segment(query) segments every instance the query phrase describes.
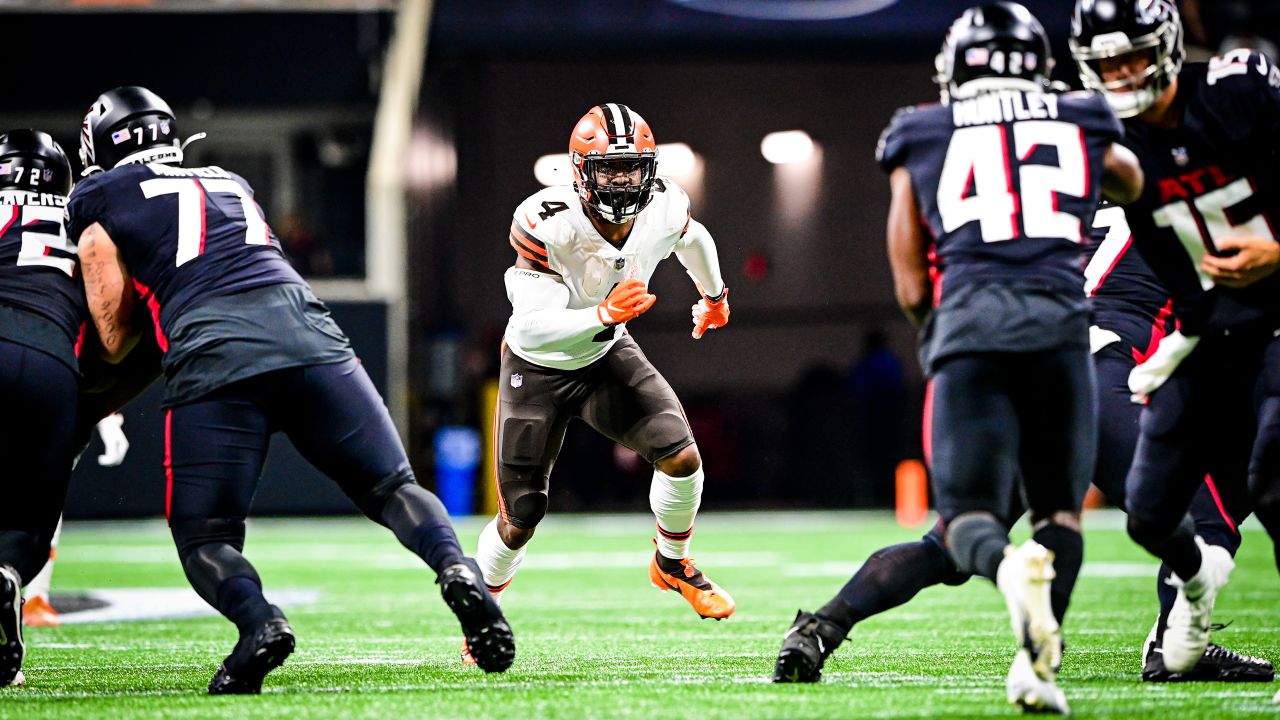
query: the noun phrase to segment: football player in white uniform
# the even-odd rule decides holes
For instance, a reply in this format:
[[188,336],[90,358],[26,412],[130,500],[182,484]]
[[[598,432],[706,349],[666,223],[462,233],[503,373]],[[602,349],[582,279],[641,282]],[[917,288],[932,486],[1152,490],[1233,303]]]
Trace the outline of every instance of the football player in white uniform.
[[514,214],[509,240],[517,253],[516,264],[505,272],[507,293],[513,309],[505,334],[495,436],[500,512],[482,531],[476,556],[491,592],[501,595],[524,558],[526,545],[548,507],[548,479],[570,418],[580,417],[597,431],[636,452],[655,467],[649,500],[657,519],[656,551],[650,566],[650,579],[657,588],[679,591],[700,616],[722,619],[734,613],[735,601],[698,569],[688,551],[704,478],[700,456],[677,396],[625,330],[625,323],[647,311],[657,299],[646,288],[657,264],[674,252],[703,295],[693,307],[694,338],[727,323],[730,311],[714,242],[705,227],[691,219],[689,197],[672,180],[657,175],[657,146],[648,124],[625,104],[609,103],[593,107],[576,125],[569,140],[574,184],[546,188],[522,202]]

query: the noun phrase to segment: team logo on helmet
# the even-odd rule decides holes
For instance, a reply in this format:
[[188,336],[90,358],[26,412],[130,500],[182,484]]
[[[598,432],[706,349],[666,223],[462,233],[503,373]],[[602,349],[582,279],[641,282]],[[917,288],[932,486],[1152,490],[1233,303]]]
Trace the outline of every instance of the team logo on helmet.
[[122,164],[160,162],[181,163],[184,144],[177,136],[177,125],[172,111],[167,102],[151,91],[137,86],[123,86],[104,93],[94,101],[83,119],[80,143],[80,159],[85,168],[84,174],[110,169]]

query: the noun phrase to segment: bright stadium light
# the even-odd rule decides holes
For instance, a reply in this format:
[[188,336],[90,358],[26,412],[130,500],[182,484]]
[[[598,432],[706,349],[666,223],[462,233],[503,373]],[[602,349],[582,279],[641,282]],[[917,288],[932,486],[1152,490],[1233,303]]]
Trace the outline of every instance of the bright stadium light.
[[413,130],[404,159],[406,163],[405,174],[406,185],[419,190],[427,191],[450,184],[456,179],[457,169],[457,160],[456,149],[452,142],[430,128],[423,127]]
[[815,144],[809,135],[801,130],[792,130],[769,133],[762,139],[760,147],[763,157],[769,162],[775,164],[788,164],[802,162],[810,158],[814,154]]
[[[701,158],[690,146],[684,143],[658,144],[659,173],[679,180],[700,177]],[[572,183],[572,170],[567,152],[541,156],[535,161],[533,170],[536,181],[545,186],[562,185]]]
[[697,155],[690,146],[684,143],[658,144],[659,173],[668,176],[686,176],[695,171],[698,165],[699,159]]
[[572,183],[572,170],[568,154],[563,152],[554,154],[541,156],[535,161],[533,170],[535,179],[544,186],[564,185]]

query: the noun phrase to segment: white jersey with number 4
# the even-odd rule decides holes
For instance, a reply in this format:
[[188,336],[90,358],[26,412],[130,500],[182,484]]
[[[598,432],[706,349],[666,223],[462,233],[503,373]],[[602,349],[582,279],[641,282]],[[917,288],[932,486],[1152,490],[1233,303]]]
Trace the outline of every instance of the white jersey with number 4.
[[691,222],[689,198],[672,180],[660,176],[655,182],[652,200],[636,217],[630,233],[620,247],[612,245],[597,232],[575,190],[569,185],[548,187],[526,199],[514,213],[510,243],[538,269],[509,268],[506,275],[508,294],[514,309],[505,338],[508,349],[531,363],[559,369],[578,369],[603,357],[623,331],[623,324],[607,327],[597,323],[598,334],[566,340],[561,347],[522,348],[511,328],[521,310],[520,284],[512,279],[534,277],[562,284],[568,291],[567,310],[594,309],[622,279],[636,278],[648,284],[657,265],[674,251],[681,250]]

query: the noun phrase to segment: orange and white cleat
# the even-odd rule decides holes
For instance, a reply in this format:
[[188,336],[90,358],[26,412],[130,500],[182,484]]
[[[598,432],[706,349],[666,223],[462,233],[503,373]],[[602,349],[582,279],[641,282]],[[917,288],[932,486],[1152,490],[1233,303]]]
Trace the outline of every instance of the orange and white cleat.
[[60,615],[50,604],[46,598],[36,595],[26,600],[23,606],[23,624],[30,627],[56,627],[61,625]]
[[687,558],[676,560],[665,558],[655,551],[649,570],[650,580],[654,586],[664,591],[677,590],[702,618],[725,619],[732,615],[736,608],[736,603],[730,595],[704,575],[697,567],[693,558]]

